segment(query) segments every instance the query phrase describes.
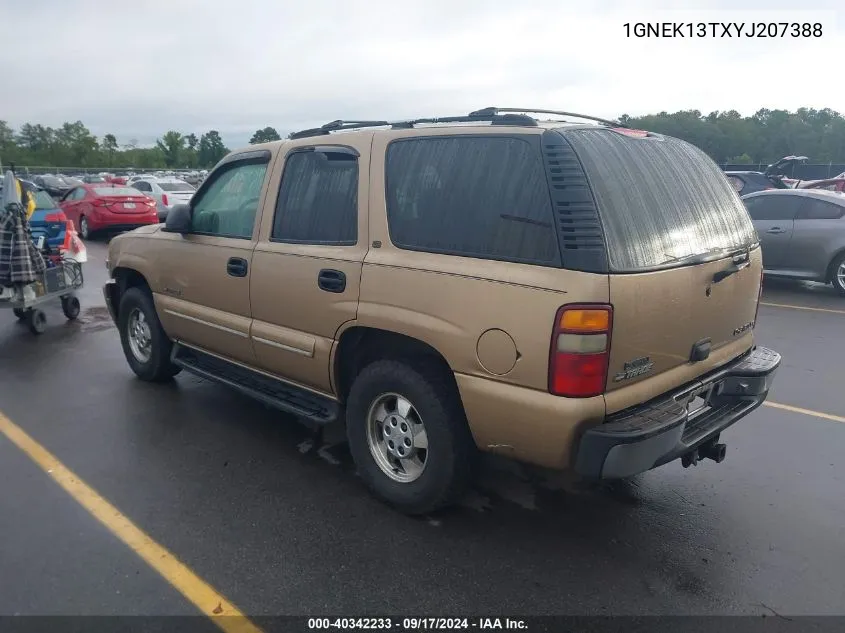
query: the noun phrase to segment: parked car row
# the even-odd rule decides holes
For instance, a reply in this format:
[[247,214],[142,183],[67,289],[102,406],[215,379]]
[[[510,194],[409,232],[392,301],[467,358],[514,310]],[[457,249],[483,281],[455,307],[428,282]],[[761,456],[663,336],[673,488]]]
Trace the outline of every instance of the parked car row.
[[778,189],[758,191],[742,197],[760,239],[763,252],[764,273],[770,276],[831,283],[840,294],[845,295],[845,195],[835,191],[827,191],[823,189],[801,188],[797,189]]

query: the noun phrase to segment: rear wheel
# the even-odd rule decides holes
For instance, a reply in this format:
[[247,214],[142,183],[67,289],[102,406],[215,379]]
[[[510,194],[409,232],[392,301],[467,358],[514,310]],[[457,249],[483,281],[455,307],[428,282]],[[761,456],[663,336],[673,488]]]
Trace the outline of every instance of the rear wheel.
[[90,238],[90,230],[88,222],[85,216],[81,216],[79,223],[79,234],[82,239],[87,240]]
[[837,257],[832,264],[831,269],[832,269],[831,280],[834,287],[840,294],[845,295],[845,252]]
[[170,379],[181,370],[170,362],[172,343],[167,337],[158,319],[152,297],[146,289],[134,287],[127,290],[121,298],[118,311],[118,327],[125,356],[129,365],[140,379],[151,382],[162,382]]
[[375,495],[408,514],[428,513],[450,504],[459,498],[469,481],[475,448],[456,389],[446,371],[435,365],[413,366],[400,361],[379,360],[363,369],[353,383],[347,403],[347,433],[351,452],[363,480]]

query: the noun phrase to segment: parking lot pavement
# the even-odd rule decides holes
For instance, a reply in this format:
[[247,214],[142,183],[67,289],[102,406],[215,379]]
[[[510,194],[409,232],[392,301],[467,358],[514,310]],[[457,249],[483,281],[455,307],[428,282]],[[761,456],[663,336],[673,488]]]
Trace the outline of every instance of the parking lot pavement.
[[[124,360],[116,331],[105,316],[98,287],[105,279],[104,244],[93,244],[80,324],[64,324],[56,308],[47,333],[37,339],[0,312],[0,409],[146,532],[247,613],[254,614],[678,614],[845,614],[845,511],[841,454],[845,445],[845,422],[764,406],[723,434],[729,456],[723,464],[707,462],[686,471],[676,462],[627,482],[587,487],[499,460],[487,460],[477,485],[459,508],[421,519],[405,518],[371,498],[357,479],[342,442],[331,433],[322,445],[310,432],[273,411],[216,385],[183,374],[169,385],[148,385],[134,379]],[[758,341],[785,353],[771,398],[772,402],[845,416],[845,393],[834,381],[845,345],[840,334],[845,315],[765,305],[759,310]],[[6,491],[0,497],[0,517],[11,522],[20,552],[44,552],[48,561],[62,556],[61,536],[78,532],[85,513],[10,447],[0,454]],[[60,601],[84,595],[89,612],[109,611],[95,581],[100,569],[70,556],[46,567],[23,553],[13,560],[24,587],[36,587],[42,573],[52,573],[58,594],[78,577],[91,588],[88,592],[28,602],[24,591],[4,597],[3,610],[46,610]],[[766,284],[765,302],[845,310],[845,302],[818,288]],[[133,584],[142,612],[167,612],[172,591],[166,581]],[[144,565],[101,529],[99,558],[117,568]],[[31,522],[13,489],[33,499],[52,531],[24,529],[18,522]],[[7,569],[9,552],[0,548],[0,569]]]
[[5,437],[0,435],[0,500],[0,533],[2,540],[0,551],[0,615],[142,615],[146,614],[191,615],[194,608],[130,550],[121,543],[60,488]]

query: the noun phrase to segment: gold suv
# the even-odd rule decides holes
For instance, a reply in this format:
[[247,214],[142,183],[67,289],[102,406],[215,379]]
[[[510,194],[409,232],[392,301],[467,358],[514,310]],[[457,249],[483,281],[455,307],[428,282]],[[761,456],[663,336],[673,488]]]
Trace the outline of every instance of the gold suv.
[[780,360],[779,353],[754,345],[753,334],[761,286],[761,250],[747,211],[721,171],[702,151],[680,140],[624,127],[615,122],[554,111],[530,111],[558,119],[546,121],[522,111],[488,108],[464,116],[406,121],[338,121],[231,153],[214,168],[189,204],[173,208],[164,225],[141,228],[112,240],[109,251],[110,280],[103,290],[131,369],[143,380],[163,381],[183,370],[223,383],[316,425],[344,420],[352,454],[362,477],[375,494],[407,513],[425,513],[453,501],[470,478],[478,449],[592,478],[625,478],[681,457],[685,466],[707,457],[720,462],[726,453],[718,434],[764,402]]

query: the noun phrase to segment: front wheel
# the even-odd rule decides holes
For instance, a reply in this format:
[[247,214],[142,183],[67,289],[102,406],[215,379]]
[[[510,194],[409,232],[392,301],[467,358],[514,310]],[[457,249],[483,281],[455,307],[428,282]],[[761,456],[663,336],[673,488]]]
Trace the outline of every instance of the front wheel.
[[62,309],[64,314],[68,320],[74,320],[79,316],[81,308],[79,300],[76,296],[62,297],[61,303]]
[[832,272],[831,276],[831,280],[834,287],[840,294],[845,295],[845,252],[836,258],[831,267]]
[[457,391],[448,373],[436,365],[413,366],[399,361],[383,360],[374,362],[362,370],[353,383],[347,403],[347,434],[351,453],[362,478],[375,495],[408,514],[424,514],[446,506],[457,500],[470,480],[475,448]]
[[170,362],[172,343],[164,332],[158,319],[153,300],[149,292],[139,287],[134,287],[127,290],[121,298],[118,311],[118,327],[125,356],[131,368],[138,377],[148,382],[162,382],[170,379],[181,370]]

